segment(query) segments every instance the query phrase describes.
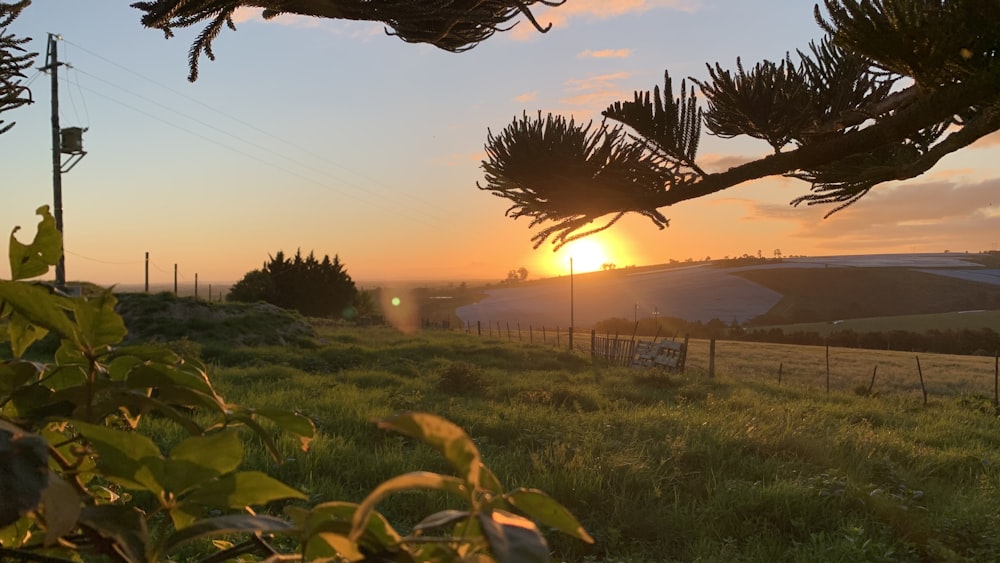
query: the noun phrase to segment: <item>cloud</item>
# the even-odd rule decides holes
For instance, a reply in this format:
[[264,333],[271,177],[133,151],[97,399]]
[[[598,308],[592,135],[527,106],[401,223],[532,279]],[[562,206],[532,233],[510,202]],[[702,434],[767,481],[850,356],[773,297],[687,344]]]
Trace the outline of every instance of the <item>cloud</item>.
[[715,153],[706,153],[697,157],[696,162],[703,170],[709,173],[717,173],[724,172],[732,168],[761,158],[761,156],[731,155],[727,155]]
[[526,92],[528,93],[521,94],[515,97],[514,100],[523,103],[535,100],[538,95],[538,91]]
[[971,145],[970,148],[986,148],[1000,146],[1000,131],[996,131],[981,138]]
[[994,244],[1000,229],[1000,178],[965,184],[952,181],[911,182],[877,188],[856,203],[823,220],[824,215],[835,208],[829,205],[802,206],[796,207],[746,201],[748,221],[775,221],[792,223],[793,228],[789,235],[822,248],[833,248],[839,251],[877,251],[894,248],[898,251],[921,250],[982,250]]
[[591,110],[602,108],[612,101],[624,98],[629,92],[618,86],[618,82],[629,78],[632,73],[626,72],[613,73],[593,76],[581,79],[570,80],[564,83],[565,90],[572,95],[561,99],[561,103],[575,108]]
[[[660,8],[691,13],[700,9],[702,2],[698,0],[573,0],[562,5],[545,9],[532,10],[538,23],[544,27],[550,24],[554,27],[566,27],[572,19],[601,20],[633,13],[641,13]],[[528,40],[537,37],[537,30],[526,21],[521,21],[509,34],[513,39]]]
[[594,51],[588,49],[578,54],[578,58],[596,58],[600,59],[609,58],[614,58],[623,59],[631,56],[631,49],[609,49]]

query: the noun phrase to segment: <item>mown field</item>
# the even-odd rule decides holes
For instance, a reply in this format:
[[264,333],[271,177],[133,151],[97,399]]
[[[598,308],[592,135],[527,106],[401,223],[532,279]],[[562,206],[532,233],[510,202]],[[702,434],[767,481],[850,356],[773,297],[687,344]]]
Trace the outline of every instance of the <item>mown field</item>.
[[[430,449],[376,429],[370,419],[401,411],[426,411],[442,415],[464,427],[479,445],[486,461],[507,487],[536,486],[566,504],[598,542],[591,546],[553,532],[548,535],[555,561],[626,562],[653,561],[1000,561],[1000,426],[992,400],[992,358],[921,357],[930,393],[924,405],[913,356],[832,349],[831,390],[827,392],[824,348],[719,342],[715,378],[707,379],[707,343],[694,342],[688,373],[672,375],[596,366],[581,353],[440,330],[408,335],[386,328],[347,328],[328,323],[315,325],[316,337],[293,345],[234,346],[223,339],[182,343],[188,353],[202,356],[226,399],[243,404],[297,409],[315,419],[321,432],[310,453],[297,453],[288,442],[289,460],[276,466],[254,445],[254,465],[304,490],[313,503],[336,499],[358,501],[385,478],[414,470],[448,471],[447,465]],[[407,493],[388,498],[379,508],[402,530],[452,503],[435,494]],[[874,362],[881,366],[871,396],[857,393],[869,385]],[[167,442],[174,434],[161,420],[156,431]]]

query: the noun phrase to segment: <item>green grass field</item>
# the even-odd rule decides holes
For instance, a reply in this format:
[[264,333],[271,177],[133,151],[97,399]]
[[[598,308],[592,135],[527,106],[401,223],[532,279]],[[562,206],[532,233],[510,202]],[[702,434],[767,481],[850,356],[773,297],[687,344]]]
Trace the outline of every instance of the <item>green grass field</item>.
[[[924,406],[913,355],[836,349],[831,351],[831,391],[827,393],[824,348],[719,342],[715,378],[707,379],[707,342],[693,342],[688,373],[676,376],[597,366],[580,353],[443,331],[405,335],[387,328],[344,328],[328,323],[317,326],[316,340],[308,346],[233,346],[222,342],[186,343],[189,352],[200,351],[225,397],[241,404],[299,409],[316,420],[322,435],[309,453],[299,453],[287,442],[290,460],[275,466],[256,445],[253,465],[304,490],[314,503],[333,499],[359,501],[384,478],[414,470],[449,471],[442,459],[428,448],[375,429],[371,418],[411,410],[439,413],[464,427],[479,445],[486,461],[507,487],[528,486],[544,490],[571,509],[597,541],[593,547],[554,532],[548,535],[556,561],[628,562],[651,561],[986,561],[1000,558],[1000,425],[992,402],[993,358],[938,356],[920,358],[930,397]],[[402,530],[430,512],[449,506],[446,497],[408,492],[389,499],[379,508]],[[875,363],[880,366],[872,395],[859,395],[855,389],[868,386]],[[160,421],[157,430],[164,441],[176,435]]]

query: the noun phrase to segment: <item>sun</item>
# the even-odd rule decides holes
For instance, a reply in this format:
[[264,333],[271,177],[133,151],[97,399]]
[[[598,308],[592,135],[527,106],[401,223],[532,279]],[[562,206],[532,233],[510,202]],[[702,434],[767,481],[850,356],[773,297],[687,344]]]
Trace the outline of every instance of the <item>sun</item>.
[[569,262],[572,258],[572,268],[574,272],[579,273],[597,271],[611,262],[607,255],[604,244],[592,237],[588,237],[571,241],[559,252],[565,263],[565,267],[569,269]]

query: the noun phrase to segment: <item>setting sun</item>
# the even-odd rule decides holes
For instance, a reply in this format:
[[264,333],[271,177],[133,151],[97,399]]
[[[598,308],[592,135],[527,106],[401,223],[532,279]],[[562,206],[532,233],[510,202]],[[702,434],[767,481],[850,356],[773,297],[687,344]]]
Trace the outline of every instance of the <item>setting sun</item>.
[[565,268],[569,269],[569,262],[572,257],[573,271],[577,273],[590,272],[600,270],[603,266],[612,262],[607,255],[605,244],[593,237],[587,237],[570,242],[565,248],[560,251],[561,259],[565,264]]

